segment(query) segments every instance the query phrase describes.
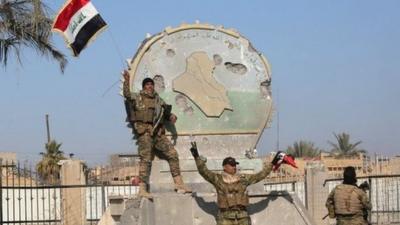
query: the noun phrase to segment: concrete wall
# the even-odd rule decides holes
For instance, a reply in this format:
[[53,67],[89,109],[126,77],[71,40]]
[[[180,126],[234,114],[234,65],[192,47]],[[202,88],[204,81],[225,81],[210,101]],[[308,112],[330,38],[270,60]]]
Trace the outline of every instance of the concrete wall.
[[[62,223],[65,225],[86,225],[86,193],[85,189],[79,188],[62,188]],[[86,180],[83,171],[83,166],[81,161],[77,160],[64,160],[60,162],[61,166],[61,185],[84,185]]]
[[[187,225],[191,224],[196,225],[216,225],[215,217],[217,216],[218,210],[216,203],[216,194],[208,193],[199,193],[193,196],[189,195],[182,195],[171,193],[165,193],[163,194],[155,194],[154,201],[149,201],[144,198],[138,207],[130,207],[128,202],[127,209],[121,217],[121,225],[132,225],[136,224],[147,225]],[[302,225],[313,224],[309,216],[297,197],[287,192],[272,192],[253,196],[250,199],[251,204],[248,208],[252,220],[252,224],[259,225],[268,225],[272,224],[279,225]],[[134,217],[135,214],[139,216]]]
[[319,163],[313,164],[315,165],[310,165],[306,170],[306,206],[310,214],[316,223],[316,224],[321,225],[329,224],[329,221],[327,219],[325,220],[322,219],[328,212],[325,206],[326,201],[328,194],[328,189],[323,186],[325,181],[327,177],[327,174],[323,165]]

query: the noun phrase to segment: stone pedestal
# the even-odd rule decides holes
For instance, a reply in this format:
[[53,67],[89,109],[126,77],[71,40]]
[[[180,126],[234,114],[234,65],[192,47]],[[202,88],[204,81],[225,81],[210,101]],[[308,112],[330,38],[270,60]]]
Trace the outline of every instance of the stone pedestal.
[[327,178],[327,174],[324,167],[321,163],[316,163],[314,164],[307,165],[306,174],[306,195],[307,207],[308,211],[318,225],[329,225],[329,219],[327,218],[324,220],[322,219],[328,212],[325,206],[326,200],[328,196],[328,189],[323,186],[324,183]]
[[[62,196],[62,225],[86,225],[86,189],[83,187],[78,187],[76,188],[63,188],[61,196]],[[77,160],[63,160],[60,162],[61,166],[61,185],[85,185],[85,177],[83,171],[83,166],[81,161]]]
[[[215,225],[218,211],[216,203],[216,194],[212,193],[199,193],[192,195],[183,195],[171,193],[163,193],[161,194],[154,194],[154,200],[150,201],[146,199],[142,199],[140,204],[134,203],[138,200],[126,201],[127,208],[121,218],[120,225],[186,225],[190,224],[197,225]],[[286,192],[273,192],[267,193],[263,192],[255,195],[250,196],[250,205],[248,209],[253,224],[262,225],[272,224],[279,225],[313,225],[312,221],[296,195]]]

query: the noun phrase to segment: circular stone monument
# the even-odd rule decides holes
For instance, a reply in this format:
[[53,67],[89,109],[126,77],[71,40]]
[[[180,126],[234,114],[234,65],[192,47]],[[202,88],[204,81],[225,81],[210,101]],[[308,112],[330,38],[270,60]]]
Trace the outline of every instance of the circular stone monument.
[[165,101],[173,106],[173,113],[177,115],[178,119],[174,127],[168,128],[172,137],[177,133],[176,146],[181,158],[186,159],[191,158],[189,151],[190,141],[197,140],[200,152],[209,158],[220,159],[228,155],[243,159],[246,151],[254,149],[264,129],[271,120],[272,110],[272,102],[270,85],[271,81],[270,67],[265,57],[256,50],[249,41],[234,30],[206,24],[184,24],[176,28],[168,27],[163,31],[144,40],[135,55],[129,63],[130,83],[131,92],[140,92],[142,80],[147,77],[153,78],[155,82],[155,89]]

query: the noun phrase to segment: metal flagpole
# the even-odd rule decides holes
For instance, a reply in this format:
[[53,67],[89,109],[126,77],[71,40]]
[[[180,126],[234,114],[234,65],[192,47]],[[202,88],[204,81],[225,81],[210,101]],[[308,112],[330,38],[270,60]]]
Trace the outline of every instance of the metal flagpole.
[[279,90],[277,87],[277,104],[276,108],[277,114],[277,151],[281,150],[280,149],[280,124],[279,109]]
[[[112,43],[113,43],[115,51],[116,51],[120,59],[121,65],[122,63],[122,68],[126,67],[125,66],[124,61],[124,59],[121,52],[119,47],[114,38],[112,32],[110,28],[107,29],[107,33],[108,33]],[[120,77],[118,80],[111,84],[111,86],[107,88],[104,92],[101,97],[103,97],[115,86],[120,82]]]

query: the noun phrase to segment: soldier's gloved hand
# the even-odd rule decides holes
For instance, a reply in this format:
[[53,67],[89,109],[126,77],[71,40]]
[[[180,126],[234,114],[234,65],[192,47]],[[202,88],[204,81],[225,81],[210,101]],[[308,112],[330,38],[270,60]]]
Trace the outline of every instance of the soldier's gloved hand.
[[175,124],[177,120],[177,116],[175,114],[171,114],[169,118],[169,121],[174,124]]
[[286,155],[287,154],[281,151],[278,151],[274,158],[273,159],[271,163],[273,164],[273,171],[276,171],[280,166],[283,162]]
[[190,149],[191,153],[196,160],[199,156],[198,150],[197,147],[197,143],[195,142],[191,142],[191,146],[192,146]]
[[126,70],[125,69],[122,73],[123,77],[125,81],[129,81],[129,76],[130,76],[128,71]]
[[290,155],[291,154],[287,154],[284,152],[278,151],[274,158],[272,162],[273,166],[273,170],[275,171],[279,168],[281,164],[287,164],[295,168],[297,168],[297,165],[296,165],[294,156]]
[[282,164],[283,161],[286,154],[287,153],[281,152],[283,151],[278,151],[273,159],[271,163],[275,166],[277,166],[281,164]]

